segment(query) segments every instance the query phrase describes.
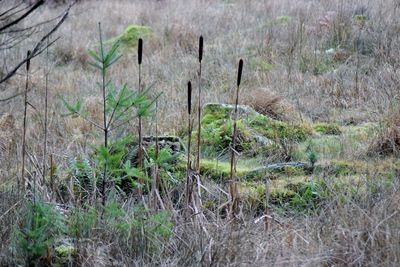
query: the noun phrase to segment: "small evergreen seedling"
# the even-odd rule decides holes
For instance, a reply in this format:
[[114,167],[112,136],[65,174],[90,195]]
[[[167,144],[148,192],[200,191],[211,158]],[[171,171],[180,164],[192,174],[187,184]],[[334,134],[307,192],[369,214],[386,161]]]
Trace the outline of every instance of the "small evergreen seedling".
[[[102,37],[101,25],[99,22],[100,50],[96,52],[89,49],[89,53],[94,61],[90,64],[101,71],[101,78],[102,82],[99,85],[102,95],[103,109],[103,120],[102,125],[90,119],[81,111],[82,107],[80,100],[74,104],[70,104],[64,101],[64,103],[69,112],[67,115],[79,116],[102,131],[104,135],[104,143],[98,150],[98,156],[96,159],[99,165],[103,166],[102,173],[103,173],[101,191],[103,205],[105,205],[107,196],[107,185],[109,181],[114,182],[121,178],[119,175],[123,167],[126,173],[141,173],[129,164],[125,164],[120,162],[115,163],[117,158],[122,160],[124,156],[118,157],[111,152],[113,148],[109,146],[109,136],[110,132],[126,124],[132,120],[132,109],[136,108],[138,117],[142,117],[148,115],[150,108],[154,103],[158,96],[154,100],[150,101],[147,97],[147,93],[150,88],[138,92],[134,92],[128,88],[127,84],[124,84],[121,89],[117,89],[107,78],[110,67],[119,60],[121,56],[118,51],[120,45],[119,41],[114,42],[109,49],[105,49]],[[117,171],[117,164],[121,165]],[[142,177],[142,174],[135,177]]]

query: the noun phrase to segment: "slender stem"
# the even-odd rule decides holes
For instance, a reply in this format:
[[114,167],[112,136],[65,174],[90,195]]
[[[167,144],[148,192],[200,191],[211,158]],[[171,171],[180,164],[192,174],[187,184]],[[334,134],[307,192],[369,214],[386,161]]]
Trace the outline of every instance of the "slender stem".
[[156,100],[156,105],[155,103],[156,108],[155,121],[155,133],[156,137],[155,146],[155,152],[156,168],[156,172],[155,176],[156,180],[155,187],[156,185],[156,190],[159,190],[160,184],[159,168],[158,161],[159,151],[158,132],[158,100]]
[[188,142],[187,161],[187,175],[186,188],[187,206],[189,207],[191,200],[191,184],[192,184],[190,176],[191,166],[190,156],[191,144],[191,116],[189,113],[188,120]]
[[[139,145],[138,156],[138,165],[139,169],[142,169],[143,162],[143,158],[142,137],[142,118],[140,113],[139,112],[138,121],[138,136],[139,140],[138,141]],[[139,64],[138,82],[139,90],[139,95],[141,92],[141,64]]]
[[[142,170],[143,166],[143,149],[142,122],[142,117],[140,112],[139,111],[138,118],[138,166],[139,170]],[[142,92],[141,75],[141,68],[143,49],[143,40],[139,37],[138,44],[138,88],[139,94],[140,96]],[[139,195],[142,195],[142,191],[143,190],[139,189]],[[142,186],[144,182],[139,180],[140,184],[142,184]],[[141,105],[139,103],[139,109],[141,109]]]
[[201,112],[202,108],[201,93],[201,81],[202,67],[203,49],[204,43],[203,36],[199,36],[199,48],[198,59],[199,63],[198,84],[198,126],[197,147],[196,168],[196,169],[199,175],[200,173],[200,157],[201,137]]
[[[44,134],[43,155],[43,171],[42,169],[43,179],[42,184],[45,184],[46,172],[46,167],[47,149],[47,145],[48,125],[48,85],[49,71],[48,60],[49,54],[48,47],[47,45],[46,54],[46,61],[45,88],[45,99],[44,104],[45,108],[44,113]],[[49,43],[49,39],[47,39],[47,44]]]
[[200,60],[199,65],[198,85],[198,124],[197,143],[197,150],[196,165],[196,169],[199,174],[200,174],[200,157],[201,137],[201,112],[202,108],[201,93],[201,83],[202,65]]
[[[106,104],[106,70],[104,52],[103,44],[102,39],[101,23],[99,23],[99,31],[100,45],[102,64],[102,86],[103,108],[103,121],[104,141],[104,145],[107,150],[108,147],[108,129],[107,125]],[[108,161],[106,157],[104,164],[103,178],[102,185],[103,206],[105,206],[106,200],[106,195],[107,173],[107,169]]]
[[235,103],[234,120],[233,130],[232,143],[231,151],[230,174],[230,184],[231,206],[231,211],[232,215],[236,215],[237,213],[237,187],[234,175],[236,170],[236,163],[235,158],[236,148],[237,128],[238,106],[239,92],[242,74],[243,66],[243,61],[244,60],[240,59],[239,64],[237,82],[237,86]]
[[188,82],[188,102],[187,100],[188,108],[188,140],[187,161],[187,167],[186,194],[186,201],[188,211],[189,209],[189,204],[190,206],[192,195],[191,197],[192,191],[192,183],[190,174],[191,170],[190,151],[191,153],[191,137],[192,133],[191,116],[191,95],[192,89],[191,82]]
[[[26,136],[27,120],[27,116],[28,96],[29,78],[30,60],[28,60],[26,66],[26,79],[24,95],[24,106],[23,127],[23,133],[22,154],[22,161],[21,174],[21,178],[18,184],[19,192],[23,191],[24,186],[25,166],[26,146]],[[32,51],[28,51],[27,54],[27,58],[30,58],[31,52]]]
[[235,106],[233,126],[233,130],[232,143],[231,151],[230,172],[230,191],[232,206],[232,211],[235,212],[236,208],[236,182],[234,177],[236,169],[236,163],[235,158],[236,148],[237,128],[237,122],[238,104],[239,86],[237,86],[236,95]]

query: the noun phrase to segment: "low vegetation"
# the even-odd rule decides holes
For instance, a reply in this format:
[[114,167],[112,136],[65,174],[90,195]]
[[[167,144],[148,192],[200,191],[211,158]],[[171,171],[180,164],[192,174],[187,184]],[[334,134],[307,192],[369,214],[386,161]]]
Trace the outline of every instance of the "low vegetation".
[[0,53],[4,59],[0,73],[0,249],[0,266],[329,266],[395,266],[399,264],[400,252],[398,226],[399,219],[400,127],[398,96],[399,4],[394,0],[377,3],[365,0],[355,3],[343,1],[241,1],[97,1],[87,0],[70,5],[69,1],[0,1]]

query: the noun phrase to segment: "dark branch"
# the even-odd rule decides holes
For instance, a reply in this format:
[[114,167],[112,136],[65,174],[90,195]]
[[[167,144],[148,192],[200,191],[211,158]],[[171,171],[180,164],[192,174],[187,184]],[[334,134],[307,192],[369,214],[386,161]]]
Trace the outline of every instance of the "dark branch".
[[44,36],[42,38],[36,45],[32,50],[32,51],[31,55],[23,60],[16,66],[6,75],[0,80],[0,84],[4,82],[10,78],[17,72],[19,68],[25,64],[28,61],[42,53],[45,49],[53,44],[58,38],[50,43],[50,44],[46,45],[46,40],[60,27],[67,17],[69,13],[69,11],[72,6],[71,4],[67,9],[62,17],[56,25]]
[[5,25],[0,28],[0,32],[1,32],[10,27],[17,24],[25,18],[31,13],[38,8],[43,4],[44,4],[44,0],[40,0],[35,4],[30,8],[30,9],[17,19]]
[[12,7],[0,14],[0,18],[4,16],[10,12],[16,9],[23,4],[22,0],[20,3]]

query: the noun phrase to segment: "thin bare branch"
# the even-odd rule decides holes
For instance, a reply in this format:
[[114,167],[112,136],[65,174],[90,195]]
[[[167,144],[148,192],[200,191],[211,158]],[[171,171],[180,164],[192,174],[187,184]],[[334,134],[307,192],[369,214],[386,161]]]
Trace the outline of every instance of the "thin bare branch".
[[26,12],[21,16],[15,20],[5,25],[0,28],[0,32],[4,31],[6,29],[11,27],[12,26],[17,24],[28,16],[34,11],[38,8],[43,4],[44,4],[44,0],[40,0],[35,4]]
[[71,5],[65,10],[64,14],[57,24],[40,40],[32,50],[32,54],[28,57],[27,57],[23,60],[16,66],[6,75],[0,80],[0,84],[4,82],[13,76],[22,65],[23,65],[29,60],[37,56],[43,52],[57,40],[58,40],[58,37],[55,41],[48,43],[50,44],[45,45],[46,41],[62,24],[68,16],[70,8],[73,6]]

